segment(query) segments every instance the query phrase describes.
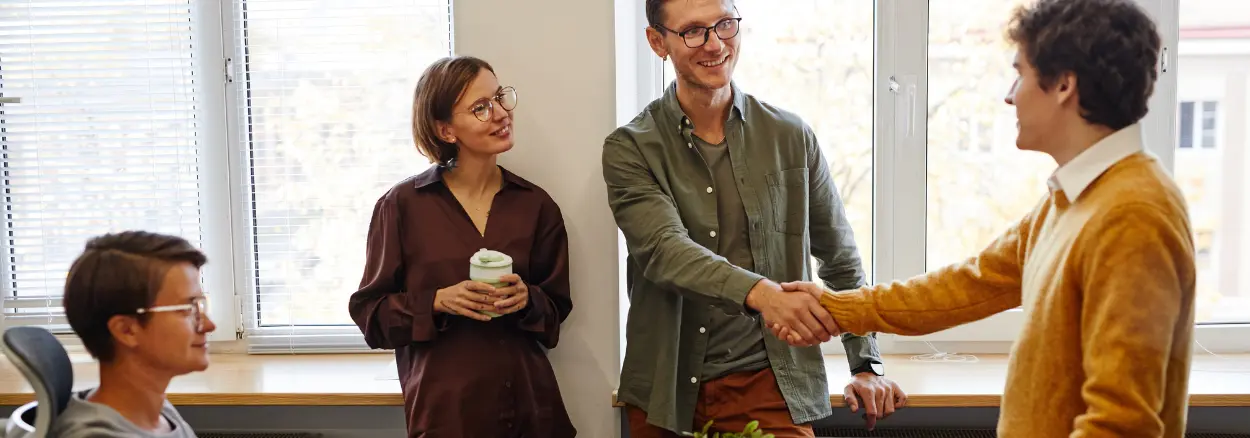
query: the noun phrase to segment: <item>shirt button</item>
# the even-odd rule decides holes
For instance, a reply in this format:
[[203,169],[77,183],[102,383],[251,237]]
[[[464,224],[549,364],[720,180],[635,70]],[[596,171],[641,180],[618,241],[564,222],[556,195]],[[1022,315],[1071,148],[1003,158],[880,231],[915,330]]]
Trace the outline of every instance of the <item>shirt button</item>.
[[712,231],[708,234],[710,234],[710,237],[716,237],[716,235],[717,235],[715,231]]
[[713,187],[707,187],[706,190],[707,193],[713,193]]
[[506,381],[504,385],[507,388],[511,388],[512,386],[511,382],[510,381]]
[[691,383],[697,383],[697,378],[693,377],[690,378]]
[[704,327],[700,327],[699,330],[700,333],[706,333],[706,328]]
[[687,145],[688,148],[692,148],[692,144],[688,142]]

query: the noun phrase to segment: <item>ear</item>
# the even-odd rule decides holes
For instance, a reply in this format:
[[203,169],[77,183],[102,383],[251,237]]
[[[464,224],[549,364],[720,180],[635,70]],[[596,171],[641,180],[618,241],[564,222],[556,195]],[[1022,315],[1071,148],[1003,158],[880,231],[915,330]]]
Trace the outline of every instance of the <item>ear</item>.
[[457,142],[457,138],[454,127],[452,127],[450,123],[439,121],[435,122],[437,136],[444,142],[453,144]]
[[653,27],[649,26],[645,30],[646,36],[649,44],[654,53],[663,59],[666,59],[670,54],[665,44],[664,35],[658,30]]
[[137,317],[128,315],[115,315],[109,319],[107,326],[113,338],[119,344],[131,348],[137,347],[139,341],[138,339],[142,329]]
[[1065,72],[1058,76],[1053,87],[1055,94],[1056,101],[1061,105],[1071,102],[1079,104],[1079,97],[1077,79],[1076,75],[1072,72]]

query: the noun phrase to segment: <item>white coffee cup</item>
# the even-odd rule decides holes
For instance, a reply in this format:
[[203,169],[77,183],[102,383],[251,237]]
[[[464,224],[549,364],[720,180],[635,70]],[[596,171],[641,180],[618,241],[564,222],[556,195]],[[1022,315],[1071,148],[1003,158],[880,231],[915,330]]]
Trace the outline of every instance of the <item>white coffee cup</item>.
[[[504,276],[513,273],[512,266],[513,261],[511,257],[503,253],[482,248],[470,258],[470,280],[485,283],[498,289],[510,285],[500,279]],[[480,311],[480,313],[493,317],[500,317],[498,313],[487,311]]]

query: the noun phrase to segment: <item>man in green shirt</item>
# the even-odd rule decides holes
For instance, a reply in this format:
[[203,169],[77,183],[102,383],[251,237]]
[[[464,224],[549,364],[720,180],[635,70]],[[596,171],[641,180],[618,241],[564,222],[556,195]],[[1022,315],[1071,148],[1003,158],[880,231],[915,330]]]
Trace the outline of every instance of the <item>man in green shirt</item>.
[[[629,248],[628,279],[631,303],[627,326],[627,346],[618,397],[627,407],[632,438],[673,436],[715,420],[715,430],[737,430],[753,419],[779,438],[813,436],[809,422],[831,415],[828,384],[819,343],[830,340],[837,328],[812,296],[783,292],[777,282],[811,280],[810,258],[820,260],[818,275],[834,291],[866,284],[851,228],[813,132],[799,117],[740,92],[731,79],[739,48],[739,20],[731,0],[646,0],[648,42],[657,55],[672,60],[678,79],[632,121],[606,137],[602,158],[609,203]],[[884,377],[874,337],[842,336],[854,379],[845,392],[853,410],[862,399],[870,426],[906,402],[902,390]],[[795,348],[766,332],[764,323],[777,322],[801,331],[806,346]]]

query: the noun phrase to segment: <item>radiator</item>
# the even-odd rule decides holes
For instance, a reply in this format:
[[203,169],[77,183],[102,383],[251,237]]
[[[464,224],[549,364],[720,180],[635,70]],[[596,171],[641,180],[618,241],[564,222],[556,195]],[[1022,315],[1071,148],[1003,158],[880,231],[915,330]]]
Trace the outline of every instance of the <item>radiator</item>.
[[[815,435],[820,438],[852,438],[869,437],[892,438],[997,438],[994,429],[938,429],[916,428],[879,428],[871,433],[861,428],[848,427],[846,428],[815,428]],[[1187,433],[1185,438],[1250,438],[1249,434],[1201,433]]]
[[995,430],[969,429],[940,429],[918,428],[884,428],[880,427],[870,432],[862,428],[847,427],[849,428],[815,428],[815,435],[820,438],[880,437],[885,438],[996,438]]
[[204,433],[197,433],[198,438],[319,438],[323,435],[318,433],[294,432],[206,432]]

